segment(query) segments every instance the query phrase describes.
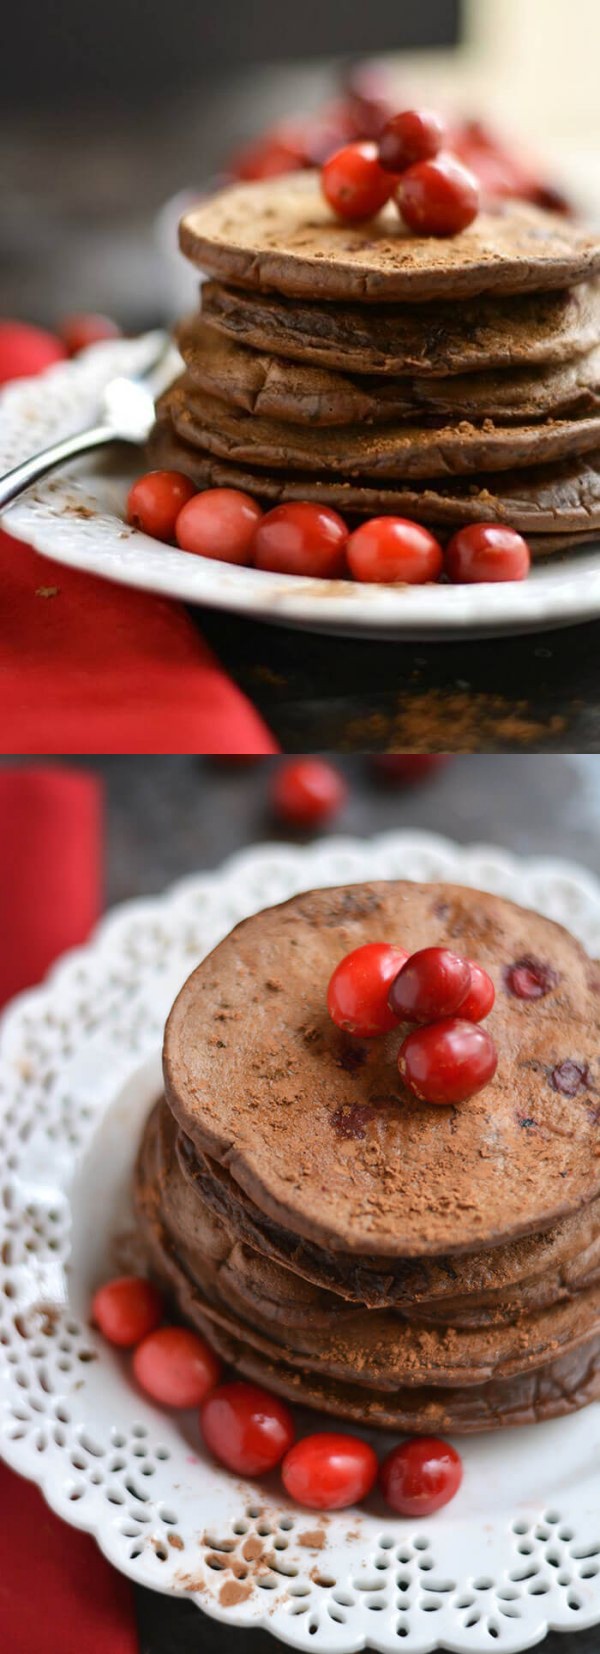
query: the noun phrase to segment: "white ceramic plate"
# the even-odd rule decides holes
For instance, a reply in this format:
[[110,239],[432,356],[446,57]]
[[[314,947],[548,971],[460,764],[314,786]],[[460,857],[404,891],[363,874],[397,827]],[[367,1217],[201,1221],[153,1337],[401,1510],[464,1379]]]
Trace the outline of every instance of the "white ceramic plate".
[[[247,614],[256,619],[323,632],[393,639],[441,639],[533,631],[591,620],[600,617],[600,543],[537,564],[528,582],[482,586],[383,587],[304,579],[239,568],[180,552],[128,528],[124,521],[126,493],[133,476],[145,467],[141,453],[130,458],[121,451],[88,458],[32,490],[3,514],[5,527],[60,563],[84,569],[124,584],[191,602]],[[0,399],[0,473],[57,438],[95,421],[100,388],[113,374],[134,371],[144,357],[143,341],[121,341],[97,346],[74,362],[56,365],[41,377],[9,385]]]
[[[304,850],[266,845],[239,856],[214,875],[188,879],[161,899],[135,902],[112,913],[87,948],[65,958],[43,987],[17,1000],[3,1019],[0,1054],[0,1450],[11,1466],[39,1484],[52,1508],[69,1523],[92,1533],[111,1562],[140,1584],[191,1597],[213,1617],[237,1625],[261,1625],[298,1649],[347,1654],[369,1646],[390,1654],[401,1641],[408,1654],[424,1654],[438,1647],[484,1654],[496,1644],[514,1652],[533,1645],[551,1628],[570,1630],[600,1623],[600,1405],[547,1425],[464,1440],[465,1478],[456,1501],[425,1523],[396,1520],[375,1498],[367,1509],[322,1517],[294,1508],[281,1492],[276,1476],[254,1485],[219,1470],[204,1457],[195,1415],[167,1414],[134,1390],[127,1362],[88,1328],[90,1293],[107,1274],[137,1262],[128,1190],[142,1120],[159,1091],[161,1030],[173,996],[196,961],[241,917],[304,888],[375,877],[441,878],[501,892],[569,924],[593,952],[600,955],[600,885],[579,869],[556,861],[518,861],[492,848],[461,849],[430,834],[394,833],[370,842],[330,839]],[[327,1427],[314,1413],[303,1420],[309,1428]]]

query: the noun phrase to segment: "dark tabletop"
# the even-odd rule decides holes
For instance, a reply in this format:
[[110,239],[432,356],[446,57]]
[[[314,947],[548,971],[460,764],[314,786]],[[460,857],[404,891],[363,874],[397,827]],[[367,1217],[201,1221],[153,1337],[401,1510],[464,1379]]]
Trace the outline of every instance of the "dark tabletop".
[[[143,115],[122,105],[109,113],[95,102],[52,118],[11,113],[0,119],[0,147],[10,160],[3,212],[3,266],[0,275],[0,311],[52,324],[69,309],[94,308],[110,312],[131,332],[171,318],[177,305],[171,268],[156,238],[155,221],[160,205],[177,190],[211,176],[244,135],[278,115],[316,103],[331,86],[330,73],[313,67],[308,71],[279,69],[275,76],[257,70],[204,84],[196,96],[154,103]],[[349,641],[262,625],[228,615],[195,610],[197,623],[228,669],[264,713],[284,750],[339,749],[486,751],[598,751],[600,743],[599,623],[521,638],[441,645]]]
[[[564,856],[579,861],[600,877],[600,756],[477,756],[458,757],[420,787],[400,788],[382,784],[368,758],[337,758],[350,784],[348,805],[330,830],[364,836],[395,827],[440,832],[462,842],[496,843],[520,855]],[[92,758],[79,761],[105,779],[107,806],[107,904],[155,892],[191,871],[217,866],[227,854],[266,837],[290,838],[271,819],[268,793],[278,760],[226,761],[167,756],[155,758]],[[271,1654],[273,1642],[262,1632],[232,1631],[199,1614],[194,1604],[138,1589],[136,1595],[141,1654]],[[600,1632],[552,1636],[543,1644],[545,1654],[599,1654]]]
[[[136,1595],[137,1617],[141,1654],[272,1654],[279,1647],[268,1634],[258,1630],[238,1630],[234,1633],[215,1621],[203,1616],[201,1636],[198,1631],[198,1611],[193,1604],[169,1599],[147,1591],[137,1590]],[[600,1630],[596,1628],[585,1632],[552,1634],[537,1646],[545,1654],[597,1654],[600,1646]]]
[[263,713],[284,751],[310,751],[324,747],[340,751],[561,752],[597,752],[600,747],[600,623],[516,638],[431,644],[335,638],[255,623],[235,616],[196,610],[197,624],[230,672]]

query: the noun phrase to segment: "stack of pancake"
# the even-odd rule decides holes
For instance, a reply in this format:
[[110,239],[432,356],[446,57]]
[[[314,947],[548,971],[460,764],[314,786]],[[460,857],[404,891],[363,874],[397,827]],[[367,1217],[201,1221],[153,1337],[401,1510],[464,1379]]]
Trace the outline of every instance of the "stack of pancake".
[[[148,1119],[135,1177],[136,1209],[150,1264],[182,1312],[235,1368],[285,1396],[335,1415],[391,1429],[467,1433],[562,1415],[600,1395],[600,970],[565,930],[500,898],[451,886],[396,883],[310,892],[238,926],[192,974],[175,1003],[165,1031],[165,1096]],[[404,1090],[395,1061],[403,1030],[367,1042],[338,1031],[326,1013],[326,989],[332,970],[349,949],[385,938],[412,952],[425,945],[448,945],[483,964],[496,982],[496,1005],[487,1023],[500,1053],[497,1078],[461,1107],[432,1107]],[[511,967],[526,960],[538,980],[540,998],[515,998]]]
[[201,310],[178,329],[186,371],[160,402],[152,446],[154,462],[183,469],[199,486],[234,486],[248,490],[266,504],[301,499],[322,502],[355,517],[395,513],[424,522],[443,538],[465,523],[500,519],[531,537],[534,553],[559,550],[600,530],[600,237],[524,203],[503,203],[483,212],[469,230],[449,241],[415,236],[405,229],[393,204],[366,226],[337,222],[322,198],[317,174],[303,173],[227,189],[190,213],[181,224],[182,251],[211,278],[201,288]]

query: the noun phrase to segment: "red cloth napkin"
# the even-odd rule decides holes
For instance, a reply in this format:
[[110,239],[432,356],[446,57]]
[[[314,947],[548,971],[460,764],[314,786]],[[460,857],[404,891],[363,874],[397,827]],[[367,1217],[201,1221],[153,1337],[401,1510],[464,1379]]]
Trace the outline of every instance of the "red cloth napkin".
[[[198,635],[182,605],[111,584],[42,560],[29,548],[0,531],[0,709],[1,751],[12,754],[119,753],[272,753],[278,749],[260,717],[219,666]],[[27,323],[0,319],[0,384],[39,373],[65,356],[69,342]],[[97,327],[98,317],[76,318]]]
[[102,905],[102,797],[100,781],[90,772],[58,765],[8,767],[0,770],[0,988],[0,1004],[41,979],[55,958],[67,949],[84,941],[100,916]]
[[7,1654],[139,1654],[131,1587],[128,1581],[108,1564],[91,1537],[67,1526],[48,1509],[36,1487],[0,1465],[0,1497],[3,1513],[2,1566],[0,1572],[0,1644]]
[[[84,942],[100,911],[102,886],[102,797],[100,783],[91,773],[58,765],[0,770],[0,1002],[35,982],[55,957],[68,946]],[[131,1585],[106,1562],[91,1537],[69,1528],[47,1508],[37,1488],[0,1463],[0,1509],[3,1513],[0,1577],[0,1647],[9,1654],[138,1654]]]
[[2,752],[9,754],[162,753],[263,754],[277,752],[277,746],[259,715],[219,666],[181,605],[57,565],[38,555],[29,547],[0,531],[0,723]]

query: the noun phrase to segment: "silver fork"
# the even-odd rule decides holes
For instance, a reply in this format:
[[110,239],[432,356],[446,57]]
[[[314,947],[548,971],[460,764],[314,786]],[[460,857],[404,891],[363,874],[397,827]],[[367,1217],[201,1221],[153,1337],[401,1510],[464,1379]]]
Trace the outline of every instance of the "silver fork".
[[148,359],[142,371],[133,377],[118,376],[109,381],[102,394],[97,424],[58,442],[21,463],[0,478],[0,510],[51,470],[92,449],[117,441],[124,441],[139,445],[148,438],[155,416],[155,399],[173,380],[181,369],[181,362],[168,334],[160,329],[146,336]]

